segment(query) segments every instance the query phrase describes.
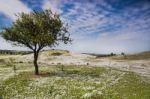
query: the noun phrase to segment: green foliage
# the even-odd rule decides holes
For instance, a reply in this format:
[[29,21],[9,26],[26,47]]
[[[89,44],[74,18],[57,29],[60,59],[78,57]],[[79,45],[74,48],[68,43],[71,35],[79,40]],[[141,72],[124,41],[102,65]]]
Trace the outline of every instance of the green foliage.
[[[41,99],[57,99],[55,98],[62,99],[114,99],[149,99],[150,95],[150,84],[146,78],[141,77],[138,75],[134,73],[130,72],[124,72],[116,69],[100,67],[90,67],[84,66],[64,65],[64,71],[61,70],[61,65],[53,66],[41,66],[41,71],[42,69],[43,73],[48,72],[50,72],[45,74],[37,76],[31,74],[31,65],[26,64],[22,64],[20,67],[21,64],[17,64],[18,68],[19,69],[21,73],[15,75],[8,78],[4,80],[0,80],[0,96],[1,96],[5,99],[15,98],[22,99],[26,99],[26,98],[30,99],[34,98]],[[8,76],[10,72],[6,72]],[[1,76],[0,77],[0,78],[4,76],[7,76],[5,75]],[[143,81],[144,78],[147,82]]]
[[13,97],[14,98],[20,98],[21,93],[23,93],[24,92],[26,87],[24,87],[28,84],[29,84],[30,79],[29,81],[28,77],[29,79],[29,74],[25,73],[20,73],[22,74],[16,75],[13,77],[9,79],[4,81],[5,82],[0,83],[0,88],[1,92],[0,90],[0,96],[5,99],[9,99]]
[[123,79],[119,80],[118,84],[115,84],[117,85],[111,87],[113,92],[114,91],[119,94],[115,95],[117,96],[111,96],[111,99],[122,99],[120,98],[124,97],[128,99],[149,99],[150,97],[150,83],[148,82],[143,81],[142,79],[143,78],[138,75],[132,72],[129,72],[125,74]]
[[14,44],[20,44],[25,46],[33,50],[37,50],[37,49],[41,50],[43,47],[50,46],[50,47],[54,46],[60,42],[58,41],[64,41],[62,42],[66,43],[70,41],[69,34],[67,28],[67,26],[64,26],[63,22],[60,19],[59,15],[55,14],[53,14],[50,10],[47,10],[43,11],[36,11],[32,12],[29,14],[22,13],[18,14],[18,19],[14,22],[12,26],[7,28],[4,28],[4,30],[2,33],[2,37],[7,40],[10,41],[14,42]]
[[13,24],[11,27],[4,28],[4,31],[2,31],[2,37],[7,40],[12,42],[17,45],[23,45],[27,47],[33,51],[34,53],[34,58],[35,74],[37,75],[39,74],[38,63],[37,65],[38,56],[39,52],[45,47],[47,46],[51,47],[57,45],[61,42],[65,43],[66,44],[71,41],[67,26],[62,22],[59,16],[59,15],[52,13],[51,10],[46,10],[42,11],[36,11],[32,12],[29,14],[22,13],[18,14],[18,18]]

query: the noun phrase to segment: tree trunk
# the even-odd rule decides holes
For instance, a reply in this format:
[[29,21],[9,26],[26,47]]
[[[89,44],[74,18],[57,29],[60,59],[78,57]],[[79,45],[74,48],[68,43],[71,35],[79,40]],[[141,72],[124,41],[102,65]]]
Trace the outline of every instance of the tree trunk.
[[37,64],[38,56],[38,52],[34,51],[34,61],[35,71],[35,75],[39,75],[38,62]]

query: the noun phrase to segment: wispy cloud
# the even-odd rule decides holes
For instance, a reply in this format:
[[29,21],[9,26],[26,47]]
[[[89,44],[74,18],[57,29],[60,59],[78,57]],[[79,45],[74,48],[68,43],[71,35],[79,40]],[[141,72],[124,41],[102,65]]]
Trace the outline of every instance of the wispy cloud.
[[0,12],[4,13],[5,14],[13,20],[17,19],[16,18],[15,14],[22,12],[26,12],[27,13],[31,11],[29,8],[24,5],[21,1],[17,0],[0,0]]
[[44,0],[43,3],[43,4],[42,8],[45,9],[51,9],[54,13],[58,13],[58,14],[62,13],[62,9],[61,11],[60,6],[61,5],[60,0]]
[[[127,6],[121,10],[115,8],[111,5],[104,1],[95,1],[95,3],[88,2],[84,3],[74,2],[73,7],[66,12],[63,13],[65,13],[62,17],[67,20],[69,19],[69,24],[71,25],[71,29],[70,30],[73,36],[74,40],[73,45],[69,47],[69,49],[81,52],[96,52],[100,53],[111,52],[111,51],[116,52],[122,52],[120,51],[130,52],[141,51],[150,49],[150,44],[149,46],[150,39],[148,38],[150,35],[149,33],[150,31],[148,28],[150,25],[150,21],[149,17],[150,15],[150,11],[149,2],[145,3],[146,2],[134,3],[133,5]],[[108,34],[104,36],[103,37],[104,34]]]
[[[6,0],[1,0],[0,3],[0,12],[2,12],[12,19],[14,20],[15,18],[14,13],[19,12],[23,12],[21,11],[28,12],[32,10],[47,9],[49,9],[49,7],[52,11],[57,13],[61,15],[61,18],[64,22],[69,24],[69,30],[73,39],[72,45],[66,46],[62,45],[58,48],[66,48],[70,50],[82,52],[96,52],[100,53],[109,52],[115,51],[113,52],[119,52],[123,51],[130,52],[148,50],[150,50],[150,44],[149,46],[150,38],[149,40],[150,34],[150,17],[150,2],[147,0],[81,0],[31,0],[20,0],[22,1],[14,0],[13,1],[9,0],[10,2],[6,4]],[[16,6],[16,8],[13,7]]]

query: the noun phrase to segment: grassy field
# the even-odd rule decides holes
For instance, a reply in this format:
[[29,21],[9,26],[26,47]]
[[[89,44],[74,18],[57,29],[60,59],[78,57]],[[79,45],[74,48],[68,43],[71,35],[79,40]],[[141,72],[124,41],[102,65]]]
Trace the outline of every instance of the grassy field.
[[[127,72],[114,69],[110,68],[99,67],[81,66],[70,65],[66,66],[61,65],[45,66],[40,66],[40,70],[41,74],[39,76],[35,76],[34,73],[34,68],[32,64],[22,63],[7,64],[6,65],[0,64],[0,97],[2,97],[2,99],[150,99],[150,84],[148,78],[145,78],[138,75],[132,72]],[[14,65],[16,68],[16,73],[14,73],[13,69]]]

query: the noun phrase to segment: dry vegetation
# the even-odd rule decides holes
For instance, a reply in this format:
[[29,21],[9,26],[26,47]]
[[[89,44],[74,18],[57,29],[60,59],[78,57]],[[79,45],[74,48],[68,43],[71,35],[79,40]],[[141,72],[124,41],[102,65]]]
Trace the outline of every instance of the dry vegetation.
[[124,55],[113,56],[112,59],[121,60],[141,60],[150,59],[150,51],[141,53],[134,54],[130,54],[123,56]]
[[[39,63],[40,65],[40,75],[35,77],[34,72],[34,67],[32,64],[32,54],[26,55],[6,55],[0,56],[0,97],[2,97],[5,99],[62,99],[118,99],[150,99],[150,76],[149,72],[150,68],[150,63],[147,59],[143,61],[144,58],[141,60],[115,60],[110,58],[96,58],[93,56],[83,54],[73,53],[67,51],[53,50],[50,51],[43,51],[40,55]],[[149,54],[145,53],[141,57],[145,57],[143,56]],[[129,68],[127,64],[130,64]],[[139,66],[137,70],[137,66]],[[15,71],[14,69],[15,66]]]

